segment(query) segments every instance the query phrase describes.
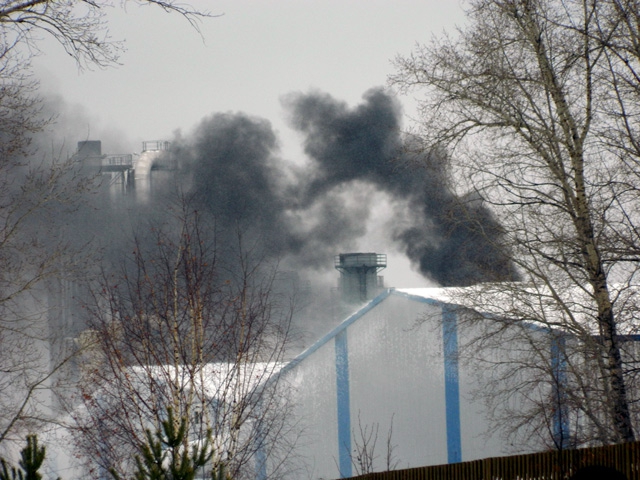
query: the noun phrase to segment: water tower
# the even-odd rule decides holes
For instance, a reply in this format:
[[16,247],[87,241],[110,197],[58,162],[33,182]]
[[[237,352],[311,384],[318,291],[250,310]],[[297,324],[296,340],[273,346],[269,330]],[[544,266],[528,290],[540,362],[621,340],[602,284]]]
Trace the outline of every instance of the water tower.
[[387,266],[387,259],[385,254],[367,253],[343,253],[335,256],[335,267],[341,274],[339,288],[344,300],[351,303],[364,302],[373,298],[383,287],[383,277],[376,274]]

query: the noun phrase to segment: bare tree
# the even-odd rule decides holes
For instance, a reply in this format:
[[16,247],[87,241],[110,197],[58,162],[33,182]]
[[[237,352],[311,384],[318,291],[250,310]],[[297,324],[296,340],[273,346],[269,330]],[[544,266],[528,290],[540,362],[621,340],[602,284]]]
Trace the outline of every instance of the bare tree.
[[[81,173],[77,165],[56,152],[38,151],[35,138],[54,118],[45,114],[38,93],[38,83],[32,76],[28,60],[38,52],[38,43],[49,34],[83,67],[93,65],[106,66],[117,61],[120,44],[109,37],[104,9],[112,5],[109,1],[86,1],[0,0],[0,263],[0,346],[2,353],[0,360],[0,445],[9,449],[7,440],[23,438],[25,433],[38,429],[44,421],[52,421],[57,414],[52,411],[54,386],[66,379],[62,372],[73,356],[52,317],[67,321],[59,296],[66,286],[71,285],[86,263],[78,252],[81,246],[66,235],[63,217],[74,210],[81,195],[94,187],[92,179]],[[177,1],[140,1],[183,15],[196,27],[198,18],[207,15]]]
[[84,363],[83,407],[74,411],[80,430],[79,441],[83,451],[101,468],[115,469],[125,476],[131,466],[128,462],[146,441],[145,429],[158,429],[168,408],[187,421],[187,439],[198,442],[211,434],[213,441],[213,468],[222,465],[233,478],[251,477],[268,451],[283,442],[287,425],[286,404],[277,391],[277,382],[265,383],[282,365],[289,336],[292,306],[273,289],[277,271],[256,257],[241,235],[235,255],[216,246],[214,223],[184,205],[175,212],[175,223],[152,229],[148,238],[137,237],[133,250],[119,274],[106,276],[91,308],[90,331],[85,334],[94,347]]
[[[54,119],[41,116],[41,102],[37,95],[38,82],[32,75],[30,61],[33,56],[39,54],[39,42],[47,38],[54,38],[75,61],[80,68],[103,67],[116,64],[123,47],[122,41],[110,38],[105,11],[114,6],[112,1],[54,0],[1,0],[0,5],[0,140],[0,158],[4,164],[8,155],[34,154],[29,148],[33,135]],[[206,12],[195,9],[184,3],[171,0],[129,0],[134,3],[151,5],[181,15],[198,31],[200,18],[211,16]],[[124,0],[120,2],[122,7],[131,2]]]
[[378,448],[379,430],[379,423],[375,422],[369,425],[363,425],[361,421],[359,412],[358,419],[358,430],[352,432],[355,446],[353,451],[350,455],[352,464],[355,470],[357,476],[364,475],[375,472],[381,465],[384,471],[391,471],[396,469],[399,463],[394,454],[395,445],[392,440],[393,432],[393,414],[382,451],[384,457],[380,460],[380,449]]
[[[494,211],[504,228],[504,239],[523,280],[519,283],[480,286],[465,293],[461,303],[492,314],[495,322],[513,326],[514,321],[542,327],[548,334],[523,337],[541,356],[519,364],[546,385],[546,397],[519,405],[522,418],[514,419],[516,425],[543,418],[552,418],[554,387],[559,381],[549,353],[556,334],[577,340],[562,358],[563,398],[583,436],[573,443],[634,441],[637,422],[631,407],[637,400],[638,386],[630,382],[635,353],[624,338],[636,330],[639,208],[637,135],[638,85],[637,1],[475,0],[469,2],[467,27],[418,49],[410,56],[396,59],[397,72],[390,81],[402,89],[423,91],[420,133],[427,148],[446,148],[452,153],[457,178],[469,181],[453,188],[470,190]],[[519,386],[520,400],[527,399],[527,376],[523,372]],[[541,376],[535,371],[542,363],[547,365]],[[492,334],[505,332],[500,326]]]
[[[107,66],[117,62],[123,44],[110,37],[104,11],[114,6],[114,2],[106,0],[95,1],[75,0],[3,0],[0,4],[0,21],[3,43],[0,52],[1,58],[6,59],[16,52],[16,46],[27,47],[27,53],[38,53],[38,42],[46,35],[58,41],[65,51],[76,60],[81,67],[94,66]],[[123,8],[127,3],[147,4],[181,15],[197,29],[199,19],[210,15],[206,12],[192,8],[188,3],[171,0],[122,0],[120,3]],[[22,54],[26,51],[21,48]]]
[[21,157],[10,157],[0,168],[0,261],[2,265],[0,272],[0,347],[2,351],[0,363],[0,443],[4,444],[6,440],[19,441],[25,434],[38,428],[43,421],[51,421],[55,416],[51,409],[53,403],[52,386],[64,380],[59,374],[70,358],[69,351],[64,348],[64,340],[48,321],[57,314],[59,303],[50,297],[56,289],[52,287],[64,278],[70,279],[79,274],[84,255],[68,243],[52,219],[62,220],[72,212],[78,198],[92,185],[92,180],[79,174],[70,161],[45,161],[38,165],[28,165]]

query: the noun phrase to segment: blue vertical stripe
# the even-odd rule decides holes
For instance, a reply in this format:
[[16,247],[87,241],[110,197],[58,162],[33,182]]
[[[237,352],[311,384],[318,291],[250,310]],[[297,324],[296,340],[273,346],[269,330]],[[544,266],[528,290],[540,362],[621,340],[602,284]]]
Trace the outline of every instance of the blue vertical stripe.
[[458,364],[457,315],[452,306],[445,304],[442,310],[443,339],[444,355],[445,394],[446,414],[447,446],[448,463],[457,463],[462,461],[460,411],[459,377]]
[[267,480],[267,461],[264,443],[262,442],[258,448],[256,452],[256,480]]
[[338,455],[340,475],[341,478],[352,478],[351,448],[351,430],[350,407],[349,380],[348,346],[347,341],[347,331],[346,329],[339,332],[335,338],[335,350],[337,393],[337,411],[338,433]]
[[267,480],[267,457],[265,449],[266,449],[266,441],[263,423],[264,419],[263,413],[263,406],[262,397],[258,401],[257,407],[258,423],[256,427],[256,440],[255,438],[256,446],[256,480]]
[[570,430],[564,387],[566,380],[566,337],[562,334],[551,331],[551,363],[553,379],[553,392],[555,405],[554,407],[553,434],[554,442],[557,449],[565,449],[570,447]]

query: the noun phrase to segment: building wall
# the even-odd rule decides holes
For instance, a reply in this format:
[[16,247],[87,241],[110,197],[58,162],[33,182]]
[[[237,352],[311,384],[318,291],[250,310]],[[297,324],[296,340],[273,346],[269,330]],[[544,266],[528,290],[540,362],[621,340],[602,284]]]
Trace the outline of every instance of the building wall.
[[[397,296],[392,296],[347,329],[348,335],[351,402],[352,451],[364,442],[359,428],[378,426],[377,457],[373,466],[377,470],[386,470],[386,439],[390,431],[394,455],[400,463],[398,467],[447,462],[446,421],[442,336],[439,329],[431,327],[440,323],[441,307],[413,302]],[[417,320],[425,320],[420,325]]]
[[375,440],[373,470],[387,470],[388,434],[392,448],[392,467],[401,468],[450,463],[506,454],[510,450],[497,439],[485,438],[488,427],[482,402],[473,398],[472,393],[478,386],[474,369],[460,360],[458,349],[466,334],[458,332],[457,313],[454,307],[431,299],[407,296],[397,292],[386,292],[347,319],[285,368],[283,375],[287,383],[294,386],[295,414],[304,439],[294,453],[299,467],[296,478],[328,479],[353,476],[360,473],[356,455],[366,442],[371,449]]
[[[291,443],[295,443],[296,449],[287,461],[293,464],[291,468],[291,478],[321,478],[331,472],[330,478],[336,474],[334,459],[337,458],[336,441],[338,434],[338,427],[336,403],[337,390],[334,343],[329,341],[316,350],[312,358],[290,371],[283,380],[287,390],[293,394],[292,406],[295,419],[295,427],[290,434],[298,438],[291,438]],[[281,459],[275,459],[276,463]]]

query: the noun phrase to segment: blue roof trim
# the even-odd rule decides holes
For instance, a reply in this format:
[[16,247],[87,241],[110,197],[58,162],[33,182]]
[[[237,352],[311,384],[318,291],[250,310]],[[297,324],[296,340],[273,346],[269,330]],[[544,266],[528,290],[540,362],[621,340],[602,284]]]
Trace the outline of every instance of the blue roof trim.
[[[636,334],[619,334],[615,336],[617,337],[616,338],[621,341],[640,341],[640,335]],[[592,337],[596,339],[600,339],[603,338],[599,335],[596,335]]]
[[317,341],[306,350],[300,354],[283,367],[278,373],[276,377],[286,373],[295,367],[308,357],[335,337],[341,332],[347,329],[352,324],[390,296],[393,291],[392,289],[387,289],[357,311],[348,317],[342,322],[328,333]]

